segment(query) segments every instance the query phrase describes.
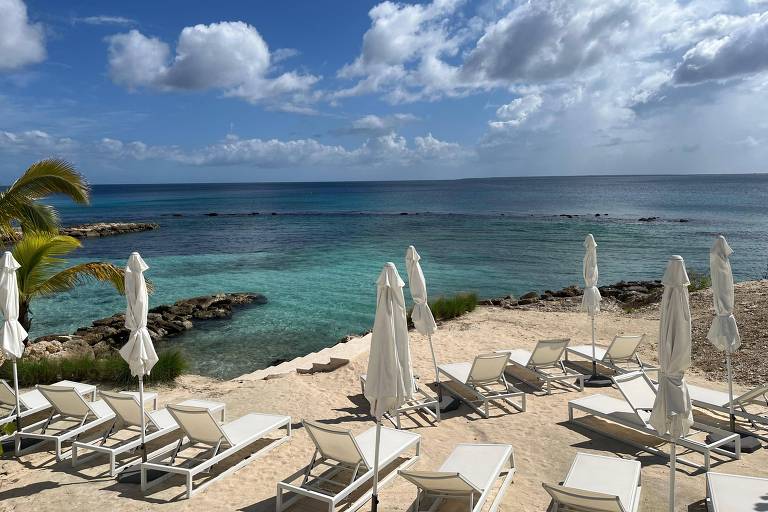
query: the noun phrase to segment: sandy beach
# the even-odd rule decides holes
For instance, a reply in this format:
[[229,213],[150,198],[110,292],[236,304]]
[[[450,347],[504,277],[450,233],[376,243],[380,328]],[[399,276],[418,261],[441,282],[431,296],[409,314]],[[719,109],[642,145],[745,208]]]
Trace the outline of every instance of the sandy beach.
[[[367,352],[362,352],[341,368],[331,372],[303,376],[296,373],[265,380],[244,378],[221,382],[198,376],[185,376],[173,387],[158,389],[161,405],[197,397],[226,402],[229,419],[254,411],[291,415],[295,432],[292,440],[185,501],[177,499],[183,489],[183,478],[173,478],[148,495],[142,495],[137,485],[121,484],[104,474],[105,466],[101,460],[73,470],[69,462],[55,463],[48,452],[33,453],[18,460],[6,456],[0,462],[0,511],[37,511],[60,510],[69,503],[81,510],[220,510],[273,511],[276,483],[304,466],[312,454],[312,445],[300,423],[301,418],[314,419],[360,432],[373,426],[367,403],[360,391],[358,376],[366,370]],[[558,390],[548,397],[533,386],[522,383],[518,386],[528,393],[528,410],[522,413],[492,409],[492,418],[482,419],[465,405],[447,414],[437,427],[417,414],[403,420],[403,428],[422,434],[422,455],[415,467],[421,469],[435,469],[458,442],[508,442],[514,446],[517,472],[500,509],[507,511],[543,511],[550,502],[540,483],[557,483],[563,479],[576,452],[583,451],[642,461],[642,511],[666,511],[668,461],[596,434],[577,424],[567,423],[567,401],[596,392],[619,397],[615,389]],[[575,343],[587,343],[590,330],[588,317],[578,311],[578,298],[521,309],[482,307],[458,319],[441,324],[434,340],[440,362],[467,361],[473,354],[504,348],[531,348],[537,339],[567,336]],[[597,321],[602,342],[617,333],[647,333],[647,342],[641,352],[643,360],[654,363],[658,323],[657,305],[629,313],[607,304]],[[703,472],[678,465],[677,492],[680,510],[704,510],[705,480]],[[761,449],[734,462],[715,457],[714,471],[768,477],[768,452]],[[416,495],[414,487],[398,477],[381,494],[381,510],[406,511]],[[428,383],[432,370],[426,339],[412,331],[412,354],[416,371]],[[724,389],[726,384],[706,379],[713,376],[695,368],[689,373],[688,382]],[[746,291],[765,290],[765,281],[737,286],[737,298]],[[303,501],[291,510],[321,510],[318,505]],[[697,453],[690,459],[702,462]]]

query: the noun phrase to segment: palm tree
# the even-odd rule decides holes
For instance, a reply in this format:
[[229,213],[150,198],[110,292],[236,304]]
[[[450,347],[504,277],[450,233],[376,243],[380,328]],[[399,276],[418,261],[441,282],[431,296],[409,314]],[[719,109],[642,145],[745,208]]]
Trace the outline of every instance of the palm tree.
[[17,222],[23,231],[56,233],[59,226],[59,216],[53,207],[37,202],[41,199],[51,195],[63,195],[80,204],[87,204],[89,200],[89,186],[84,177],[77,172],[71,164],[59,159],[46,159],[35,163],[28,168],[25,173],[3,192],[0,192],[0,240],[15,240],[19,237],[13,224]]
[[21,266],[17,273],[19,288],[19,321],[28,332],[31,326],[30,304],[36,298],[69,290],[82,283],[93,280],[110,283],[120,293],[124,293],[124,271],[111,263],[101,262],[92,262],[67,266],[66,256],[82,245],[78,240],[70,236],[47,233],[27,232],[15,245],[12,250],[13,255]]

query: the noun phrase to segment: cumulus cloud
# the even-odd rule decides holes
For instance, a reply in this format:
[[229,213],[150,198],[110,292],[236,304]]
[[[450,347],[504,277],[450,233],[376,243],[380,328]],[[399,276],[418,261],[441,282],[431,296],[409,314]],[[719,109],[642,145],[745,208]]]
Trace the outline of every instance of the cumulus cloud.
[[527,121],[529,117],[540,109],[543,103],[542,97],[538,94],[531,94],[513,100],[509,103],[498,108],[496,111],[497,120],[489,123],[491,127],[496,129],[512,127],[518,127]]
[[26,4],[21,0],[0,0],[0,60],[0,71],[14,70],[30,64],[38,63],[44,60],[46,56],[44,32],[41,24],[29,22]]
[[768,69],[768,12],[750,16],[733,31],[721,37],[703,39],[685,53],[681,62],[674,72],[674,78],[677,83],[684,84],[698,83],[710,80],[719,80],[753,74]]
[[[131,89],[146,87],[167,91],[172,90],[221,90],[225,96],[237,97],[253,102],[290,95],[292,102],[302,101],[301,95],[307,92],[319,80],[317,76],[291,71],[272,76],[272,57],[267,44],[254,27],[242,22],[222,22],[188,27],[182,30],[172,59],[170,46],[158,38],[149,37],[134,29],[126,33],[114,35],[108,38],[108,59],[110,75],[115,83]],[[279,57],[286,58],[284,50]]]
[[0,149],[13,153],[26,152],[46,152],[56,154],[66,154],[78,148],[77,142],[70,138],[66,137],[56,137],[42,130],[29,130],[17,132],[0,131]]
[[395,114],[380,116],[372,114],[366,115],[355,120],[347,127],[335,130],[334,133],[342,135],[382,135],[390,132],[401,126],[418,121],[418,117],[408,113],[395,113]]

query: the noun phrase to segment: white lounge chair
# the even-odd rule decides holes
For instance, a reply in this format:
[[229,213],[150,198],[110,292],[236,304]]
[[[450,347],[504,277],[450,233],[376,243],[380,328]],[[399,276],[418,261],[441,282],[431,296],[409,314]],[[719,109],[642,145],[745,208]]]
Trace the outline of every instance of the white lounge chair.
[[542,340],[538,341],[533,351],[521,349],[498,350],[497,353],[509,353],[509,363],[513,366],[531,372],[546,385],[546,394],[551,394],[551,383],[556,382],[561,382],[582,391],[584,387],[584,375],[564,365],[562,357],[569,343],[570,339],[556,339],[552,340]]
[[[77,441],[72,444],[72,463],[73,467],[95,455],[102,454],[108,456],[110,464],[109,476],[115,476],[135,462],[127,463],[117,466],[116,462],[117,456],[133,451],[141,445],[141,415],[144,414],[145,424],[145,442],[150,442],[179,430],[179,426],[167,409],[148,411],[141,407],[136,394],[117,393],[103,391],[99,394],[116,415],[112,423],[102,436],[90,441]],[[220,411],[223,415],[225,404],[218,402],[205,402],[198,400],[189,400],[178,404],[189,406],[204,406],[212,412]],[[126,430],[134,435],[126,439],[115,440],[116,433]],[[85,456],[80,455],[84,452],[93,452]]]
[[[763,384],[733,398],[734,416],[747,420],[754,429],[766,430],[768,426],[768,384]],[[698,386],[689,385],[688,389],[693,405],[708,410],[729,414],[730,397],[728,393]],[[762,412],[756,413],[747,411],[747,406],[762,406]],[[765,440],[765,436],[759,436]]]
[[[40,413],[44,412],[49,409],[51,405],[40,392],[37,388],[32,390],[19,394],[19,401],[21,409],[21,414],[19,415],[21,419]],[[14,389],[4,380],[0,379],[0,427],[16,420],[16,397]],[[82,396],[90,394],[91,400],[95,400],[96,390],[96,386],[64,380],[52,385],[59,386],[75,388]],[[13,436],[13,434],[0,434],[0,442]]]
[[488,512],[496,511],[515,473],[514,451],[511,445],[501,444],[458,444],[437,471],[400,470],[399,474],[417,487],[417,497],[412,512],[421,512],[421,503],[427,500],[433,500],[427,510],[435,511],[443,499],[462,499],[468,502],[468,512],[478,512],[482,510],[495,484],[501,479],[501,484]]
[[[623,400],[600,394],[596,394],[568,401],[569,421],[574,421],[574,411],[580,411],[589,416],[600,418],[666,442],[672,442],[669,435],[661,435],[648,423],[655,398],[656,388],[644,372],[634,372],[612,377],[625,399]],[[677,444],[685,448],[702,454],[704,458],[704,466],[678,456],[677,461],[693,467],[709,470],[711,455],[715,453],[731,459],[739,459],[741,451],[741,440],[739,435],[695,422],[688,434],[684,437],[677,439]],[[634,441],[628,436],[619,436],[611,434],[610,429],[600,430],[592,426],[590,422],[583,422],[579,425],[661,457],[670,456],[653,446]],[[696,435],[700,437],[703,432],[715,433],[719,439],[710,443],[693,439]],[[735,453],[720,447],[735,442]]]
[[595,357],[592,356],[592,345],[586,345],[568,346],[565,357],[568,362],[570,356],[575,356],[596,362],[612,370],[618,374],[636,371],[658,371],[658,368],[644,363],[640,360],[637,350],[645,338],[645,334],[640,335],[616,335],[608,346],[595,346]]
[[[158,450],[141,465],[141,487],[144,492],[175,474],[185,475],[187,498],[221,478],[239,469],[278,446],[291,439],[291,418],[287,416],[255,413],[250,413],[235,420],[222,424],[217,421],[209,408],[185,405],[168,405],[167,410],[185,434],[181,439]],[[282,428],[286,429],[285,435],[278,437],[239,462],[197,487],[193,487],[193,478],[198,474],[206,472],[217,463],[245,449]],[[205,456],[195,457],[180,457],[181,452],[193,447],[206,448]],[[165,474],[149,481],[147,474],[151,471]],[[177,457],[185,459],[181,464],[175,465]]]
[[[461,389],[462,393],[454,393],[445,383],[441,383],[449,392],[464,402],[486,419],[489,415],[489,402],[504,402],[521,412],[525,412],[526,404],[526,394],[508,383],[505,376],[505,370],[509,360],[509,353],[479,354],[472,362],[442,364],[438,366],[438,373],[444,375]],[[512,398],[520,398],[520,404],[513,402]],[[467,394],[471,395],[475,398],[467,398]],[[482,409],[474,404],[482,404]]]
[[[436,422],[440,422],[440,409],[437,398],[438,397],[430,395],[415,379],[414,384],[414,397],[394,412],[394,420],[389,412],[384,416],[391,421],[398,429],[401,428],[401,415],[406,414],[412,411],[419,411],[432,417]],[[368,375],[364,374],[360,376],[361,389],[363,394],[365,393],[365,386]]]
[[[354,437],[349,430],[321,424],[313,421],[304,420],[303,424],[315,446],[315,451],[309,465],[277,484],[277,494],[276,511],[281,512],[303,497],[322,502],[332,512],[343,502],[351,502],[344,508],[345,512],[352,512],[358,509],[371,499],[373,489],[368,489],[354,501],[352,495],[372,479],[374,472],[374,456],[376,432],[375,426]],[[381,428],[380,440],[379,470],[386,468],[398,458],[404,458],[403,462],[398,465],[397,470],[409,468],[419,457],[421,435],[415,433],[387,428]],[[394,470],[386,475],[379,475],[379,489],[384,488],[398,472]],[[415,454],[407,457],[405,453],[415,449]],[[318,469],[318,474],[313,474],[314,469]],[[296,483],[300,477],[302,482]]]
[[710,512],[764,511],[768,509],[768,478],[763,478],[708,472],[706,476],[707,484],[707,504]]
[[542,484],[553,500],[552,512],[563,510],[578,512],[636,512],[639,507],[641,492],[641,465],[639,461],[578,452],[563,483],[559,485]]
[[54,442],[56,459],[60,461],[70,456],[71,451],[65,455],[62,451],[63,443],[71,440],[76,441],[82,433],[96,428],[114,419],[115,415],[103,400],[89,402],[84,400],[77,388],[55,385],[38,385],[37,389],[52,406],[52,411],[47,419],[25,427],[15,433],[15,451],[17,456],[37,448],[37,444],[25,449],[21,447],[23,439],[37,439],[43,441]]

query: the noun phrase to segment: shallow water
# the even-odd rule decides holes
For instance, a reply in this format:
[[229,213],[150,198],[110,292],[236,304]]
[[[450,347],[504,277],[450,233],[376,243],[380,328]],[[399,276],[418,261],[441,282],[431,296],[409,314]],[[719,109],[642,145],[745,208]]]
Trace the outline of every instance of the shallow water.
[[[419,250],[431,297],[471,290],[482,296],[518,295],[532,289],[544,290],[581,282],[582,243],[585,233],[593,233],[598,243],[601,285],[619,280],[660,278],[667,256],[677,253],[685,257],[689,268],[707,270],[709,248],[715,234],[724,233],[735,251],[732,261],[737,280],[761,278],[768,263],[768,233],[766,229],[768,175],[728,176],[560,177],[418,182],[274,184],[95,186],[91,207],[84,208],[57,201],[66,224],[107,220],[159,222],[160,230],[85,241],[77,260],[108,260],[123,265],[131,251],[138,249],[151,267],[147,274],[156,287],[152,305],[223,291],[252,291],[265,293],[270,304],[241,310],[229,321],[200,322],[195,329],[166,343],[180,347],[189,355],[195,372],[226,378],[267,366],[277,358],[290,358],[328,346],[346,334],[370,328],[374,311],[376,278],[384,262],[394,261],[406,282],[404,252],[410,243]],[[34,303],[33,336],[70,331],[123,309],[123,299],[105,285],[90,285]],[[660,216],[661,222],[638,222],[638,217]],[[570,219],[560,214],[579,215]]]

